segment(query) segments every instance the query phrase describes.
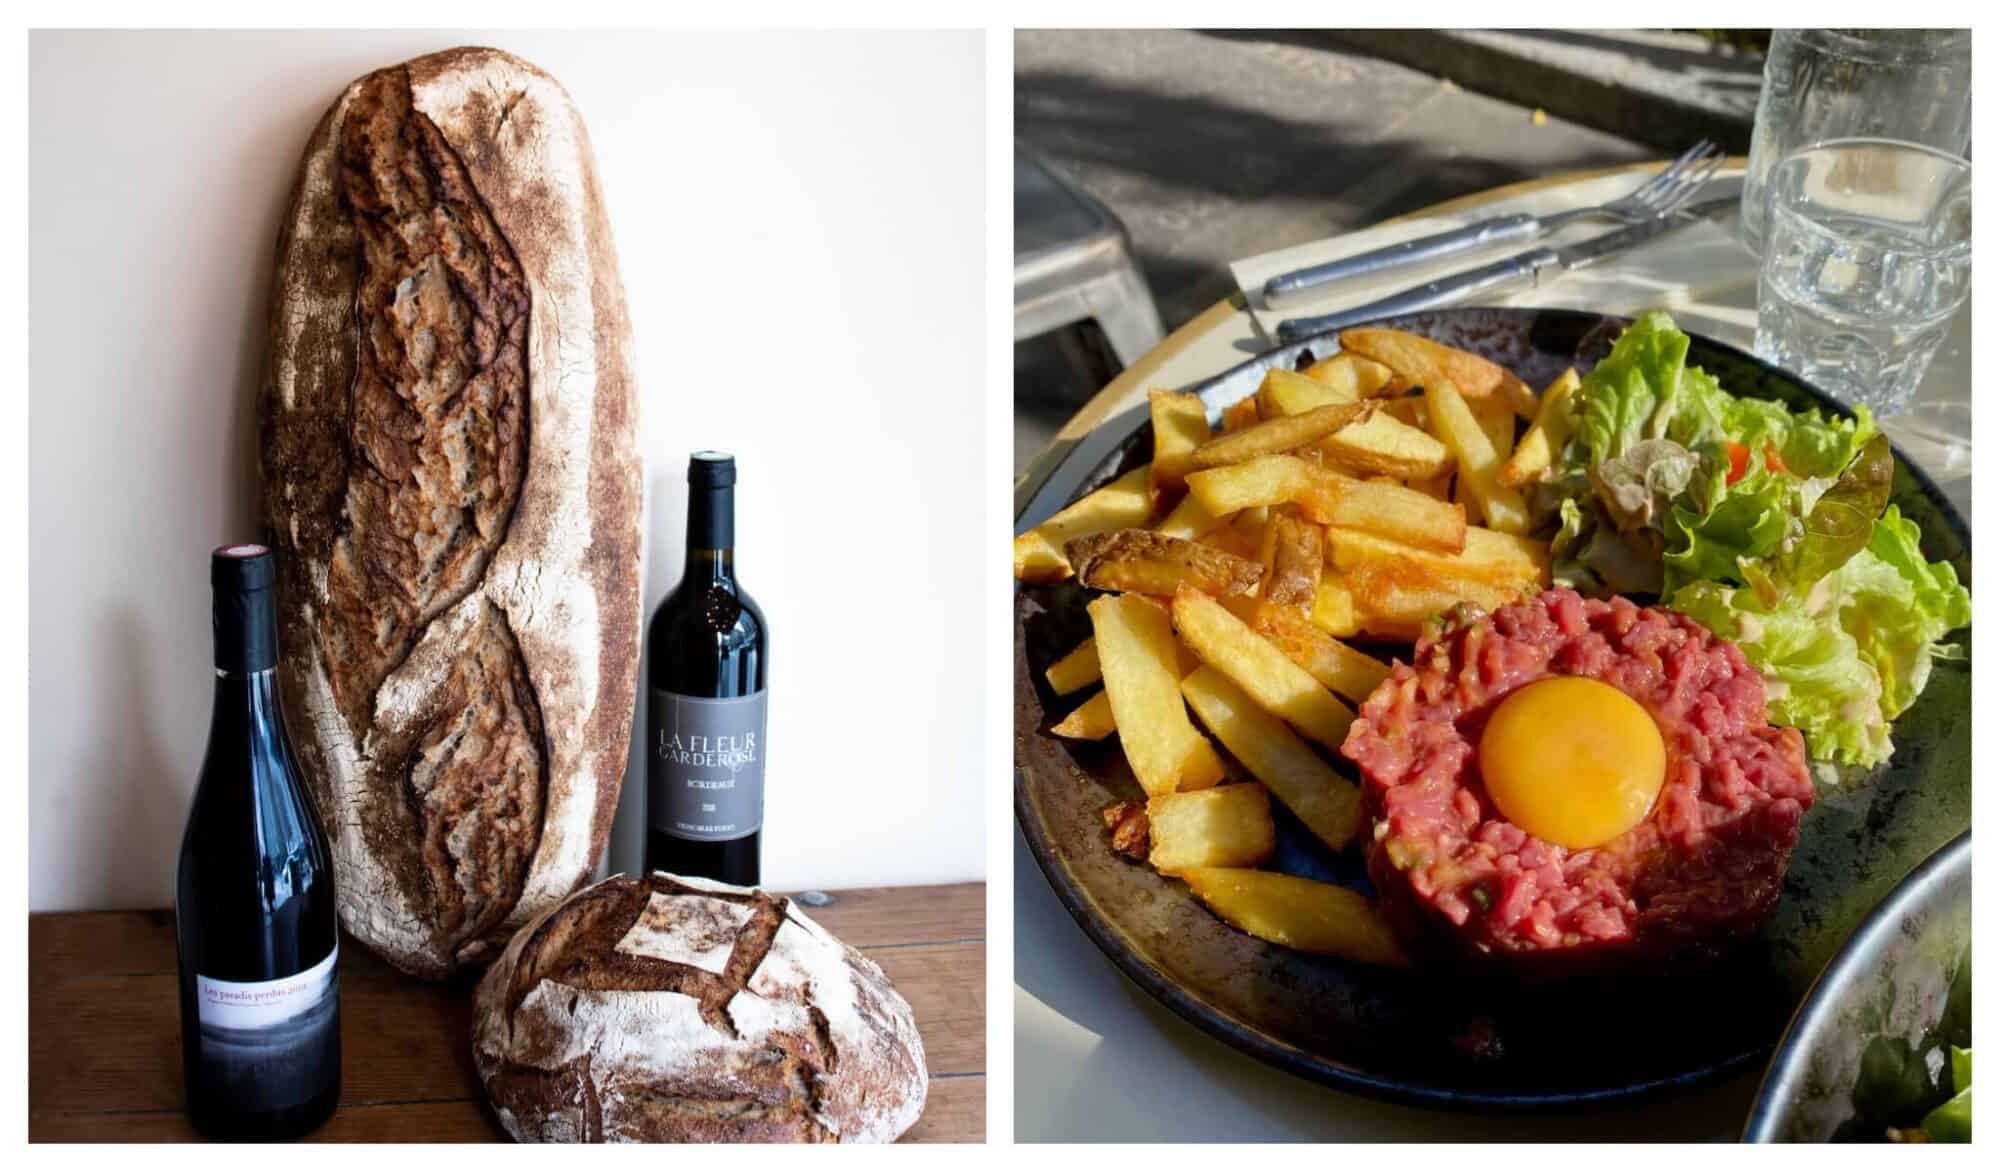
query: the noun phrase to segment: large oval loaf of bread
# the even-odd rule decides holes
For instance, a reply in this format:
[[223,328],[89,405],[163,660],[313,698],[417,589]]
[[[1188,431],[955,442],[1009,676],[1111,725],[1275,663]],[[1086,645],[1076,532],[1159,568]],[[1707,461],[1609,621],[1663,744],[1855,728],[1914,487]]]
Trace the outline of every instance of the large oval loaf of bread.
[[889,1142],[903,1134],[921,1115],[928,1083],[923,1049],[910,1009],[876,964],[839,941],[781,897],[709,881],[655,873],[643,881],[619,875],[592,886],[522,930],[482,979],[476,991],[473,1046],[476,1067],[500,1122],[517,1140],[577,1142]]
[[370,74],[347,87],[308,144],[278,250],[261,442],[264,511],[280,567],[281,691],[295,746],[334,845],[341,920],[347,930],[404,971],[434,978],[489,961],[517,927],[587,882],[602,851],[626,763],[638,659],[640,479],[629,327],[613,246],[583,124],[560,85],[536,68],[496,50],[458,48]]

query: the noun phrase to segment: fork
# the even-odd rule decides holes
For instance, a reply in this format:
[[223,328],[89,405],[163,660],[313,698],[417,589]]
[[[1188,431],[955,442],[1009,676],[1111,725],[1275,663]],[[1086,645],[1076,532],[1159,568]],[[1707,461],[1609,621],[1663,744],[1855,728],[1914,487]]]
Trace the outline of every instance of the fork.
[[1265,305],[1273,308],[1298,293],[1339,280],[1505,242],[1538,239],[1582,218],[1609,218],[1628,226],[1671,215],[1693,198],[1727,159],[1705,137],[1644,183],[1621,198],[1600,205],[1541,216],[1525,213],[1495,218],[1274,276],[1264,286]]

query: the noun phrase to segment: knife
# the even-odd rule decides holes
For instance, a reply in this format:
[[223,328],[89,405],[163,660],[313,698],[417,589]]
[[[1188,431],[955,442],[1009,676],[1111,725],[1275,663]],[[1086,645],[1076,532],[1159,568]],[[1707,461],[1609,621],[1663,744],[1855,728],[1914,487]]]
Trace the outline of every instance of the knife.
[[1433,281],[1360,306],[1323,315],[1280,321],[1275,332],[1281,345],[1365,321],[1442,306],[1475,294],[1525,282],[1538,283],[1542,272],[1551,268],[1563,273],[1582,269],[1673,231],[1732,211],[1740,207],[1740,185],[1729,181],[1729,192],[1702,200],[1669,217],[1624,228],[1561,248],[1543,247],[1525,251],[1481,267]]

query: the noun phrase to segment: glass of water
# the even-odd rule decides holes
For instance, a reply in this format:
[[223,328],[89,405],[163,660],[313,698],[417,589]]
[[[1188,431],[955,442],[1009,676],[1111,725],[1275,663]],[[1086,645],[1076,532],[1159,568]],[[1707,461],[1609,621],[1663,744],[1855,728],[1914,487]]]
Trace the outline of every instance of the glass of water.
[[1971,286],[1971,163],[1958,156],[1911,143],[1879,139],[1839,139],[1797,151],[1778,162],[1768,175],[1755,352],[1845,401],[1888,416],[1904,409]]
[[1774,31],[1766,58],[1745,178],[1739,231],[1751,251],[1760,252],[1766,199],[1764,190],[1772,167],[1796,150],[1832,139],[1866,137],[1919,143],[1960,155],[1970,155],[1971,30],[1967,29],[1783,29]]

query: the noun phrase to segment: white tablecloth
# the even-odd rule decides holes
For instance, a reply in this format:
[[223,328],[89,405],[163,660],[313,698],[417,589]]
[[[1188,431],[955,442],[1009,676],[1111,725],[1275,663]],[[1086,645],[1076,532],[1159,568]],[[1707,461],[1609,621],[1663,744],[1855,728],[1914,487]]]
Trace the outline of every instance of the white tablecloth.
[[[1260,1064],[1189,1026],[1123,978],[1074,923],[1050,890],[1017,829],[1014,866],[1016,1003],[1015,1126],[1017,1140],[1193,1141],[1214,1140],[1726,1140],[1737,1136],[1762,1071],[1753,1071],[1696,1091],[1588,1113],[1530,1116],[1478,1115],[1390,1105],[1319,1086]],[[1546,281],[1498,303],[1572,307],[1616,314],[1668,308],[1686,328],[1749,349],[1755,332],[1756,259],[1734,241],[1732,221],[1696,226],[1595,268]],[[1267,317],[1254,292],[1273,274],[1487,217],[1525,210],[1545,212],[1597,203],[1631,189],[1640,179],[1624,173],[1545,188],[1452,215],[1403,222],[1244,260],[1231,267],[1252,304],[1176,351],[1148,384],[1178,388],[1200,381],[1270,347],[1269,330],[1283,316],[1327,312],[1416,284],[1410,273],[1349,286]],[[1911,414],[1885,422],[1885,431],[1970,515],[1969,306],[1935,360]],[[1143,385],[1105,414],[1113,418],[1143,398]],[[1431,277],[1471,262],[1464,258],[1428,272]]]

